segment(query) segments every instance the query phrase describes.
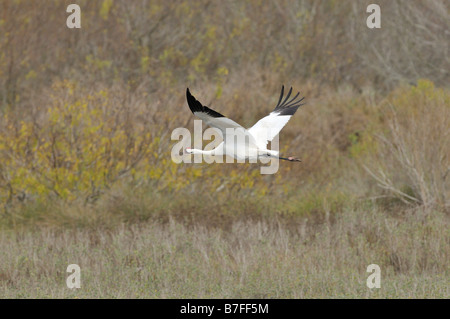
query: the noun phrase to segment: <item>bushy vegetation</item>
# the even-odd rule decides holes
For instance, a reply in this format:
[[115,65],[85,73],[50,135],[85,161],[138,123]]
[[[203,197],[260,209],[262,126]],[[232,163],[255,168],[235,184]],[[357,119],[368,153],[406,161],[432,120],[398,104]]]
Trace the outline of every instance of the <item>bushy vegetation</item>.
[[[80,227],[84,237],[89,235],[92,228],[106,234],[124,223],[131,228],[136,222],[155,226],[155,233],[174,220],[189,234],[190,227],[205,227],[212,236],[222,229],[233,230],[238,224],[267,223],[289,233],[284,240],[300,246],[287,252],[285,261],[301,250],[301,245],[296,240],[300,230],[302,243],[308,242],[303,232],[329,229],[337,235],[338,230],[366,238],[359,243],[351,235],[342,239],[342,251],[356,249],[371,254],[358,244],[378,247],[375,256],[397,269],[391,274],[423,272],[424,278],[444,271],[435,257],[433,267],[418,265],[427,262],[429,245],[412,245],[413,238],[388,233],[399,249],[395,251],[382,238],[388,231],[379,231],[384,217],[401,221],[414,236],[449,243],[447,230],[450,209],[450,69],[448,32],[450,19],[448,1],[378,1],[382,8],[382,29],[371,30],[365,26],[369,1],[125,1],[126,0],[78,1],[82,11],[82,29],[69,29],[65,26],[67,1],[4,1],[0,4],[0,229],[19,232],[24,227],[66,229]],[[248,127],[274,108],[282,84],[299,89],[307,100],[280,134],[281,152],[295,155],[302,159],[301,163],[282,162],[276,175],[260,175],[260,164],[175,164],[169,155],[175,142],[170,140],[172,130],[178,127],[193,128],[193,116],[185,103],[186,86],[202,102]],[[294,293],[275,289],[268,296],[327,296],[324,291]],[[356,228],[342,226],[369,212],[377,222],[370,226],[362,219]],[[256,297],[257,287],[251,291],[227,289],[222,296]],[[311,268],[320,253],[327,253],[319,237],[314,240]],[[10,272],[0,272],[0,283],[16,282],[18,277]],[[266,257],[255,254],[253,280],[258,281],[258,263]],[[210,293],[192,292],[198,296],[221,296],[219,291],[209,286]],[[169,288],[154,297],[183,296]],[[434,246],[433,256],[445,253],[445,244]],[[414,296],[414,294],[387,293],[381,296]],[[419,259],[407,256],[407,251],[414,250]],[[276,250],[282,255],[283,246],[278,241]],[[341,261],[347,253],[337,254]],[[433,295],[449,294],[440,290]]]
[[[251,212],[276,212],[289,216],[316,215],[324,212],[324,204],[333,212],[357,198],[393,198],[404,202],[405,207],[423,206],[429,209],[449,209],[448,161],[449,151],[448,142],[450,111],[448,89],[435,88],[431,81],[420,80],[417,86],[406,86],[392,92],[384,99],[377,102],[371,101],[370,96],[356,94],[350,90],[310,99],[311,106],[305,106],[284,130],[281,142],[284,149],[302,156],[302,164],[281,163],[280,171],[272,176],[261,175],[257,164],[175,164],[170,157],[172,143],[167,127],[176,127],[170,113],[146,106],[146,92],[134,93],[141,100],[126,105],[117,97],[121,88],[83,90],[67,80],[53,85],[49,94],[50,104],[36,116],[22,119],[6,114],[2,122],[0,145],[1,166],[0,193],[5,212],[19,209],[37,202],[86,203],[96,203],[101,196],[110,197],[126,188],[132,188],[132,196],[126,200],[131,201],[141,192],[153,199],[160,196],[170,198],[170,206],[157,208],[168,214],[178,211],[211,211],[211,204],[219,214],[248,214],[247,203],[259,203],[248,207]],[[176,197],[199,198],[204,197],[201,203],[192,204]],[[267,209],[259,208],[263,202]]]

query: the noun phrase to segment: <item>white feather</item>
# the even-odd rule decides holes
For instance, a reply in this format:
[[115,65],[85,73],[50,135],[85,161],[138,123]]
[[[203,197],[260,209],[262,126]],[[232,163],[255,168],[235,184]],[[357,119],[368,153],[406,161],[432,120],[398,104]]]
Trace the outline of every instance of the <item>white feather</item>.
[[267,116],[259,120],[256,124],[251,127],[248,131],[256,140],[256,142],[259,148],[266,148],[269,141],[272,141],[273,139],[281,130],[288,122],[292,115],[279,115],[279,113],[272,112]]

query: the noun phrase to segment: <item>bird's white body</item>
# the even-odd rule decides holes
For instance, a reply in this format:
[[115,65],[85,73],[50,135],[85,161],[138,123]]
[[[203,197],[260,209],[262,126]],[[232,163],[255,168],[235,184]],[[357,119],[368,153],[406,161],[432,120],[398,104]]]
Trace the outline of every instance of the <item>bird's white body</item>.
[[186,151],[189,154],[200,154],[218,156],[222,156],[224,155],[232,157],[238,160],[256,160],[262,157],[277,157],[280,152],[272,150],[264,149],[260,149],[253,145],[252,144],[244,143],[221,142],[217,147],[212,150],[207,151],[187,148]]
[[256,160],[262,157],[272,157],[292,161],[301,161],[292,157],[285,158],[279,157],[279,152],[267,149],[267,145],[281,130],[286,124],[301,104],[302,99],[295,101],[299,93],[289,101],[287,101],[292,91],[292,87],[287,96],[281,104],[284,88],[283,86],[279,101],[275,109],[267,116],[259,120],[255,125],[248,129],[246,129],[234,121],[203,105],[194,98],[187,88],[187,96],[188,104],[193,114],[200,118],[207,124],[216,129],[222,134],[224,141],[212,150],[208,151],[186,148],[187,154],[199,154],[220,156],[225,155],[232,157],[238,160]]

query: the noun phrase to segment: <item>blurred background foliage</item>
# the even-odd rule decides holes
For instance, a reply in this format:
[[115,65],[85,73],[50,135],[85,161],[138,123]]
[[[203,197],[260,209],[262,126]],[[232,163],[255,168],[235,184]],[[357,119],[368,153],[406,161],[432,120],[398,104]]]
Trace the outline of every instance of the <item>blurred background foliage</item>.
[[[81,8],[81,29],[67,29],[66,24],[68,1],[32,1],[9,0],[0,2],[0,201],[4,216],[40,216],[57,206],[78,205],[81,209],[105,210],[133,218],[147,218],[149,214],[189,216],[194,215],[215,224],[227,216],[278,214],[285,216],[312,216],[318,219],[362,201],[391,207],[437,209],[447,212],[450,206],[449,189],[450,123],[449,62],[449,3],[443,0],[423,1],[378,1],[382,9],[382,29],[371,30],[366,27],[366,7],[372,1],[181,1],[113,0],[77,1]],[[248,127],[273,109],[282,83],[302,92],[307,101],[282,132],[280,139],[281,150],[302,158],[302,164],[282,163],[276,175],[261,175],[257,164],[176,164],[171,161],[171,131],[179,126],[193,129],[193,117],[186,104],[184,92],[188,86],[199,100]]]

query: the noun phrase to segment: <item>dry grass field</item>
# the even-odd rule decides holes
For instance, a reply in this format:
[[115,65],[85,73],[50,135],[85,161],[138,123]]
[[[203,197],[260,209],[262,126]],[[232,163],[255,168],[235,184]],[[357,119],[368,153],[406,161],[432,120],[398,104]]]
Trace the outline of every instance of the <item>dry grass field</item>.
[[[442,0],[378,1],[382,9],[382,29],[372,30],[366,27],[368,1],[212,1],[80,0],[82,29],[66,28],[66,6],[74,1],[1,1],[0,5],[0,298],[450,298],[450,105],[449,2]],[[282,84],[300,91],[306,101],[280,133],[280,151],[301,157],[302,163],[283,162],[275,175],[260,175],[261,164],[175,164],[171,159],[171,131],[182,126],[192,131],[194,118],[185,101],[186,86],[206,105],[248,127],[275,108]],[[68,264],[81,266],[81,289],[67,289]],[[366,285],[369,264],[380,265],[381,288],[369,289]]]
[[[101,229],[42,230],[35,232],[16,232],[0,235],[3,257],[0,262],[0,293],[7,298],[214,298],[448,298],[450,284],[449,273],[448,224],[442,214],[435,213],[432,217],[419,212],[410,215],[406,221],[402,218],[386,215],[372,208],[357,210],[345,210],[332,221],[328,219],[319,226],[312,226],[306,221],[288,229],[276,222],[234,222],[230,229],[212,229],[196,225],[189,227],[173,220],[165,224],[150,222],[130,225],[122,224],[111,230]],[[74,262],[81,267],[81,288],[72,290],[66,287],[66,266]],[[367,265],[377,263],[382,270],[381,289],[371,289],[366,287]]]

